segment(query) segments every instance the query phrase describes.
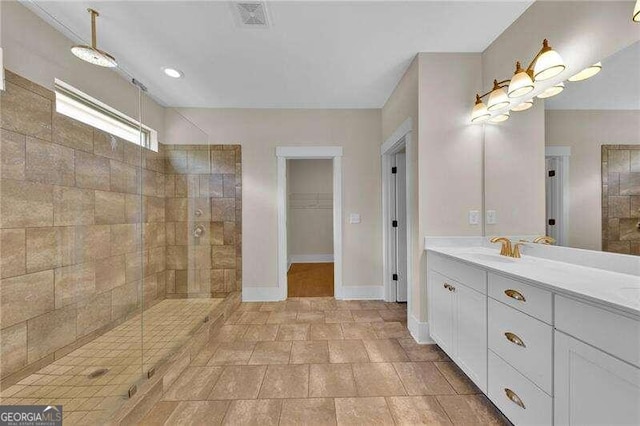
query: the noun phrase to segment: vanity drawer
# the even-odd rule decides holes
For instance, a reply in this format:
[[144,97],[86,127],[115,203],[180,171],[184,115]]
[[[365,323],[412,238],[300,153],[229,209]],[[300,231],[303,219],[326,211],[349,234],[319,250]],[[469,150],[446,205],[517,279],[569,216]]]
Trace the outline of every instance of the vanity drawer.
[[552,425],[552,398],[494,353],[489,351],[488,395],[490,399],[510,421],[516,425]]
[[467,286],[483,294],[487,294],[486,273],[484,270],[437,254],[430,253],[428,260],[428,265],[429,269],[433,270],[443,275]]
[[635,366],[640,368],[640,320],[631,318],[620,314],[566,297],[555,295],[555,328],[563,332],[598,348]]
[[552,391],[552,347],[553,331],[551,326],[490,298],[488,308],[488,342],[489,348],[499,355],[511,365],[550,395]]
[[548,324],[552,324],[552,293],[519,281],[489,272],[488,279],[489,295],[494,299],[513,307],[542,321]]

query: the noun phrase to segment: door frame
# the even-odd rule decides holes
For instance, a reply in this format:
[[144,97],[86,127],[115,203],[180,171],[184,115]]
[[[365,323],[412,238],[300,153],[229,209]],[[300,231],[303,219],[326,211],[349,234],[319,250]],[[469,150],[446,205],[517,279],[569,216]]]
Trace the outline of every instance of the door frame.
[[280,300],[286,300],[288,295],[288,284],[287,273],[288,269],[287,226],[287,159],[332,159],[333,189],[333,245],[334,267],[334,298],[341,300],[342,296],[342,160],[343,150],[342,146],[314,146],[302,147],[280,146],[276,148],[277,168],[277,198],[278,220],[278,291]]
[[[556,245],[564,246],[568,246],[569,224],[569,209],[570,205],[569,180],[569,174],[571,151],[571,146],[545,146],[545,158],[558,158],[560,167],[559,175],[560,179],[558,183],[559,187],[559,197],[558,202],[560,214],[560,222],[559,237]],[[548,195],[545,192],[545,201]]]
[[406,184],[406,201],[407,263],[407,314],[411,315],[413,276],[413,243],[414,239],[413,218],[414,209],[416,205],[413,190],[415,184],[414,175],[413,140],[412,136],[413,128],[413,120],[409,116],[393,133],[384,143],[381,147],[382,175],[382,218],[383,266],[384,300],[390,302],[396,302],[396,286],[392,279],[392,272],[391,267],[394,247],[393,240],[393,228],[391,224],[392,216],[391,211],[392,181],[391,174],[384,171],[390,170],[393,156],[404,148],[406,153],[405,162]]

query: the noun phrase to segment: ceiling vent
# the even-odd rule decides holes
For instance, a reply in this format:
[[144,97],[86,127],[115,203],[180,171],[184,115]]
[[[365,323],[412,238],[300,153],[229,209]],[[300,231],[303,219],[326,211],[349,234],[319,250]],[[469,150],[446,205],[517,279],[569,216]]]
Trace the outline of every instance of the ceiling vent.
[[236,14],[236,19],[239,26],[245,28],[265,28],[269,26],[269,20],[265,2],[247,1],[243,1],[241,2],[234,2],[234,7]]

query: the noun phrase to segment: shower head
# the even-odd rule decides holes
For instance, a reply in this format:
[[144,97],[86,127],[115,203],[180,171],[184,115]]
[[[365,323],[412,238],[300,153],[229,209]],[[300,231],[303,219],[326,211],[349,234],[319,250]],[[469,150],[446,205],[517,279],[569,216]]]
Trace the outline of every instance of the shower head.
[[112,68],[117,67],[117,63],[114,57],[107,53],[97,48],[96,25],[96,17],[100,15],[98,12],[92,9],[87,9],[91,16],[91,20],[92,42],[91,46],[83,45],[76,45],[71,48],[72,53],[78,58],[95,65]]

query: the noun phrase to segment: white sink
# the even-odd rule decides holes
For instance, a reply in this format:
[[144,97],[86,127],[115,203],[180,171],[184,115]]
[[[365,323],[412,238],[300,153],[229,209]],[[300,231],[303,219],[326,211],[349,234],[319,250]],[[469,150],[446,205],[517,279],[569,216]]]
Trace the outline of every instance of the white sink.
[[466,255],[469,257],[480,262],[488,262],[509,263],[513,263],[518,261],[519,259],[503,256],[499,254],[480,253],[476,252],[471,252]]

